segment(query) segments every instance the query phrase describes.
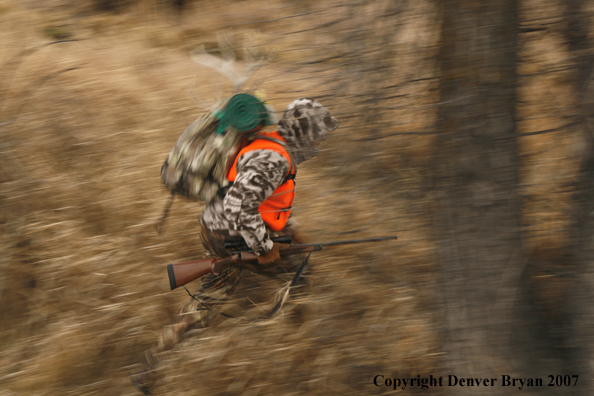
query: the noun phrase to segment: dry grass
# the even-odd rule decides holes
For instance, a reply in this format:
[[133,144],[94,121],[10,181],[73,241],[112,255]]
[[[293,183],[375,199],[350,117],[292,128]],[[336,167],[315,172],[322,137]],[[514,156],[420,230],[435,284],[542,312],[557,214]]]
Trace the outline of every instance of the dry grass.
[[[381,392],[372,385],[373,375],[408,377],[433,373],[438,358],[437,331],[433,320],[432,291],[435,286],[429,218],[432,195],[422,188],[424,162],[431,143],[430,135],[396,135],[374,140],[378,134],[427,131],[432,125],[435,81],[407,84],[410,79],[432,77],[433,69],[417,67],[427,64],[438,36],[431,26],[432,7],[421,2],[406,9],[397,38],[398,67],[390,77],[403,96],[383,101],[394,109],[382,111],[378,129],[365,130],[360,120],[349,118],[356,106],[371,106],[346,100],[370,88],[363,79],[358,86],[335,59],[312,65],[299,65],[302,60],[346,52],[340,44],[320,53],[324,46],[341,40],[348,30],[343,24],[336,37],[330,30],[307,32],[310,27],[330,17],[327,10],[310,16],[253,24],[249,22],[316,11],[316,3],[229,1],[224,7],[211,2],[195,2],[183,13],[159,12],[140,1],[121,14],[89,12],[87,3],[77,6],[69,2],[0,2],[0,23],[2,75],[0,86],[0,353],[0,395],[135,395],[125,373],[157,338],[187,297],[183,291],[168,291],[165,264],[202,256],[197,219],[200,204],[176,201],[162,236],[153,231],[167,196],[160,186],[159,169],[175,140],[206,104],[230,89],[216,74],[192,63],[186,51],[200,44],[216,49],[216,32],[233,25],[239,48],[244,34],[277,53],[275,61],[254,76],[280,111],[297,95],[322,96],[342,122],[342,130],[327,142],[321,157],[301,166],[295,215],[311,241],[368,237],[397,233],[401,240],[384,244],[327,249],[311,258],[310,291],[294,296],[275,319],[252,324],[227,318],[211,328],[201,330],[162,357],[158,394],[185,395],[210,394],[246,395],[337,394],[354,395]],[[561,145],[553,150],[547,137],[526,138],[525,153],[545,149],[547,154],[526,165],[524,179],[535,188],[550,188],[540,178],[565,180],[574,169],[554,165],[568,156]],[[270,308],[282,283],[249,274],[226,311],[251,318]],[[556,198],[547,198],[528,210],[526,216],[546,217],[548,212],[537,205],[557,206]],[[546,225],[556,230],[563,217],[554,211]],[[549,88],[549,82],[535,81],[525,91]],[[84,39],[45,46],[49,41],[67,39]],[[39,49],[20,59],[19,54],[27,48]],[[327,93],[334,88],[342,90],[340,96]],[[524,128],[541,128],[537,121]],[[304,33],[282,36],[290,30]],[[369,75],[355,69],[354,76]]]

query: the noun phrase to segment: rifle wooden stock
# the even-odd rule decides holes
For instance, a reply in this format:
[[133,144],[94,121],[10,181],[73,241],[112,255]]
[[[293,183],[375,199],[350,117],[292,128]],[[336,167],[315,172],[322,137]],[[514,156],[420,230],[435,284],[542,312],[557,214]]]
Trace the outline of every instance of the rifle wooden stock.
[[205,259],[172,264],[168,264],[167,269],[171,291],[197,278],[212,272],[217,259],[211,258]]
[[[171,291],[209,273],[219,275],[224,267],[230,264],[253,262],[257,262],[258,256],[251,252],[242,251],[233,253],[231,256],[221,259],[211,258],[172,264],[168,264],[167,268]],[[387,237],[332,242],[313,244],[293,245],[279,252],[282,258],[292,255],[298,254],[309,253],[322,250],[324,246],[330,246],[381,241],[391,239],[397,239],[396,235]]]

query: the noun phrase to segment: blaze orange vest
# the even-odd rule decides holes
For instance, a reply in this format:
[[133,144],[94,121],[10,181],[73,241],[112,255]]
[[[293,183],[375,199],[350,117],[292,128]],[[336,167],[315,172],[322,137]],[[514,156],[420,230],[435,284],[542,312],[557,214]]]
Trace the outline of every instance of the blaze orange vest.
[[261,203],[258,210],[264,223],[273,231],[280,231],[285,227],[291,212],[291,208],[295,194],[295,183],[296,167],[292,162],[289,154],[286,149],[280,142],[286,143],[284,139],[276,132],[258,133],[253,141],[239,151],[234,160],[232,165],[227,174],[227,178],[230,182],[234,182],[237,176],[237,172],[236,168],[239,157],[246,153],[251,151],[264,149],[274,151],[280,154],[286,159],[289,164],[289,171],[281,185],[274,190],[272,194]]

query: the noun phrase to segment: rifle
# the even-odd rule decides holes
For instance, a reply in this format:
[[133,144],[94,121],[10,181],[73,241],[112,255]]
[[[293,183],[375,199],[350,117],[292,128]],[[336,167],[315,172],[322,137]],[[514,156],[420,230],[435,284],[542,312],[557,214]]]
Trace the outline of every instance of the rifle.
[[[230,240],[224,241],[224,248],[229,251],[235,252],[236,251],[249,251],[249,248],[246,243],[244,239],[238,239],[236,240]],[[272,241],[277,243],[290,244],[292,243],[292,235],[279,236],[281,237],[272,238]]]
[[[168,264],[167,269],[171,291],[209,273],[219,275],[224,267],[231,264],[257,262],[258,255],[247,249],[243,251],[233,251],[231,255],[225,258],[220,259],[216,258],[208,258],[180,263]],[[312,244],[308,244],[292,245],[286,249],[280,251],[281,258],[291,255],[321,251],[323,247],[341,245],[372,242],[382,241],[392,239],[397,239],[397,236],[387,236],[385,237],[340,241]],[[237,243],[237,246],[241,246],[242,242],[234,242],[226,246],[232,247]],[[282,243],[280,238],[285,238],[287,237],[272,238],[272,241]]]

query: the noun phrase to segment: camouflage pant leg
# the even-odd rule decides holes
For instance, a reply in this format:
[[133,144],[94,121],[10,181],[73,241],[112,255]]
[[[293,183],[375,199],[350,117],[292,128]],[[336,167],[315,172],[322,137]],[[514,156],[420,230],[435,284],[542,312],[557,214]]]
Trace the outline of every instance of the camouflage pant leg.
[[[200,288],[179,312],[175,318],[172,325],[167,327],[162,333],[158,346],[152,349],[152,355],[171,349],[182,340],[185,333],[190,330],[200,326],[207,327],[217,314],[213,311],[217,310],[232,293],[241,279],[244,268],[238,265],[229,265],[223,269],[220,275],[209,274],[202,277]],[[224,248],[224,237],[203,228],[201,238],[208,256],[225,257],[231,254]]]
[[[220,312],[220,308],[226,300],[232,293],[242,278],[242,274],[247,266],[241,265],[229,265],[218,275],[210,274],[202,277],[199,290],[180,311],[174,320],[172,325],[167,327],[162,333],[158,344],[145,352],[145,362],[136,370],[130,374],[130,379],[137,389],[147,394],[154,385],[158,377],[157,367],[159,362],[159,354],[171,349],[182,340],[186,332],[199,326],[206,327],[217,314],[213,310]],[[254,265],[250,266],[251,270],[265,276],[283,280],[290,280],[303,261],[305,257],[300,255],[296,255],[279,260],[271,265],[264,266]],[[225,257],[231,254],[224,249],[224,241],[222,236],[203,229],[202,237],[204,246],[209,256]],[[299,281],[299,287],[307,283],[303,277]],[[209,305],[207,309],[203,304]]]
[[153,355],[171,349],[183,339],[184,334],[188,331],[198,327],[207,327],[217,314],[215,313],[219,308],[231,294],[241,279],[243,267],[235,265],[230,265],[225,267],[220,275],[209,274],[203,277],[200,288],[179,312],[175,318],[172,325],[167,327],[162,333],[158,346],[152,351]]
[[[207,327],[215,317],[227,298],[232,294],[235,288],[240,281],[245,267],[261,275],[289,281],[302,263],[305,257],[304,255],[296,255],[279,260],[271,265],[261,266],[256,264],[248,266],[240,265],[230,265],[224,268],[220,275],[209,274],[201,278],[201,287],[180,311],[174,320],[172,325],[167,327],[162,333],[158,346],[152,348],[147,358],[150,366],[151,362],[158,353],[171,349],[182,340],[185,333],[190,330],[200,327]],[[224,249],[224,237],[216,233],[203,228],[202,233],[202,241],[208,256],[225,257],[231,253]],[[306,282],[302,277],[298,285],[302,285]]]

